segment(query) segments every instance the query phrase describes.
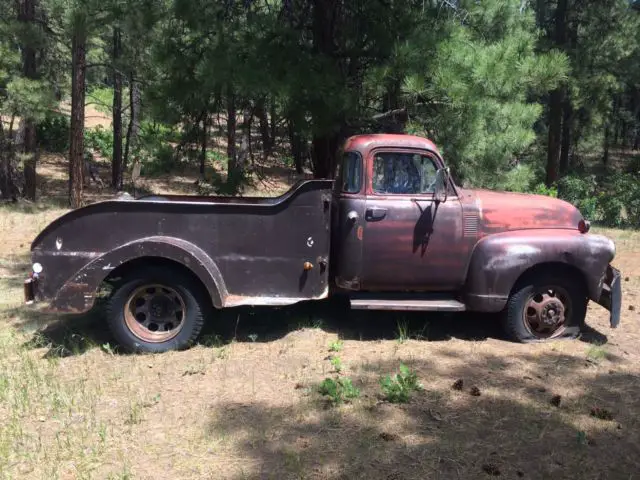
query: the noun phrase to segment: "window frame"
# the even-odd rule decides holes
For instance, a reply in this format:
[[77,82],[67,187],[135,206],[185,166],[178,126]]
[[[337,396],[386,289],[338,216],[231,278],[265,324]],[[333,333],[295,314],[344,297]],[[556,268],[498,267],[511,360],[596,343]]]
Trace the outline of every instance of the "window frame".
[[[357,150],[348,150],[343,152],[340,161],[340,168],[338,177],[339,183],[338,187],[340,194],[351,195],[357,195],[361,193],[365,184],[364,177],[365,172],[364,163],[361,152]],[[357,190],[345,190],[345,164],[347,159],[347,155],[354,155],[355,157],[357,167]]]
[[[419,197],[428,198],[433,198],[436,192],[414,193],[392,193],[386,192],[384,193],[376,192],[373,187],[374,165],[376,155],[383,154],[408,154],[413,155],[417,154],[429,158],[432,162],[436,170],[443,168],[442,163],[438,156],[429,150],[386,147],[381,147],[370,150],[369,154],[369,158],[367,170],[367,184],[366,195],[379,198],[415,198]],[[450,195],[452,191],[450,182],[447,182],[447,189]],[[453,190],[454,197],[458,193]]]

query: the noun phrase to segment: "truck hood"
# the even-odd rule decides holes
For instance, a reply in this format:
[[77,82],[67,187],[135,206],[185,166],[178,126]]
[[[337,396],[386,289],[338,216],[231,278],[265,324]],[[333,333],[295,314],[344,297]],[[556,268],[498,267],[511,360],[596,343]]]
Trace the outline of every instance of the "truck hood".
[[568,202],[547,196],[483,190],[471,190],[471,196],[479,210],[481,229],[486,234],[515,230],[530,229],[567,229],[578,230],[578,226],[583,217],[577,208]]

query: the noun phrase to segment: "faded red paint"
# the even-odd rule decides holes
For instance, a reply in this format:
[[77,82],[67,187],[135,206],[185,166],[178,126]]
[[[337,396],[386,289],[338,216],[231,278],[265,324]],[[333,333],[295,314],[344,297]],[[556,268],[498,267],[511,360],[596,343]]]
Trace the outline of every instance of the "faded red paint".
[[482,229],[484,235],[501,232],[523,229],[551,229],[555,228],[577,230],[580,221],[583,217],[576,207],[565,201],[546,196],[515,193],[499,192],[484,190],[470,190],[468,195],[463,196],[464,202],[472,204],[477,209],[480,216]]

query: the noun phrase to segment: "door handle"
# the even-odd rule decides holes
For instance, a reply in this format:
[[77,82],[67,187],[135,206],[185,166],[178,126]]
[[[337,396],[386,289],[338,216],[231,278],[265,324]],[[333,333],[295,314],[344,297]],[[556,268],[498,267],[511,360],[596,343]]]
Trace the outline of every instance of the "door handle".
[[374,221],[381,220],[385,217],[387,213],[387,209],[376,207],[370,207],[372,208],[367,208],[365,214],[365,219],[369,221]]

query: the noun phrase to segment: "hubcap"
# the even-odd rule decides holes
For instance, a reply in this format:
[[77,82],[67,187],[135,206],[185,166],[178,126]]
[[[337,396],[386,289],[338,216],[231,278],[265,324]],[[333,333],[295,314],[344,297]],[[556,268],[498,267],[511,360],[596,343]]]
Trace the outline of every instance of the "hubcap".
[[523,314],[525,325],[532,334],[540,338],[548,338],[556,335],[560,333],[565,329],[571,314],[571,306],[570,297],[564,289],[556,287],[545,287],[540,289],[528,298]]
[[131,294],[124,308],[124,317],[127,326],[134,335],[146,342],[157,343],[169,340],[177,335],[182,328],[186,311],[185,303],[181,296],[173,289],[162,285],[154,284],[140,287]]

